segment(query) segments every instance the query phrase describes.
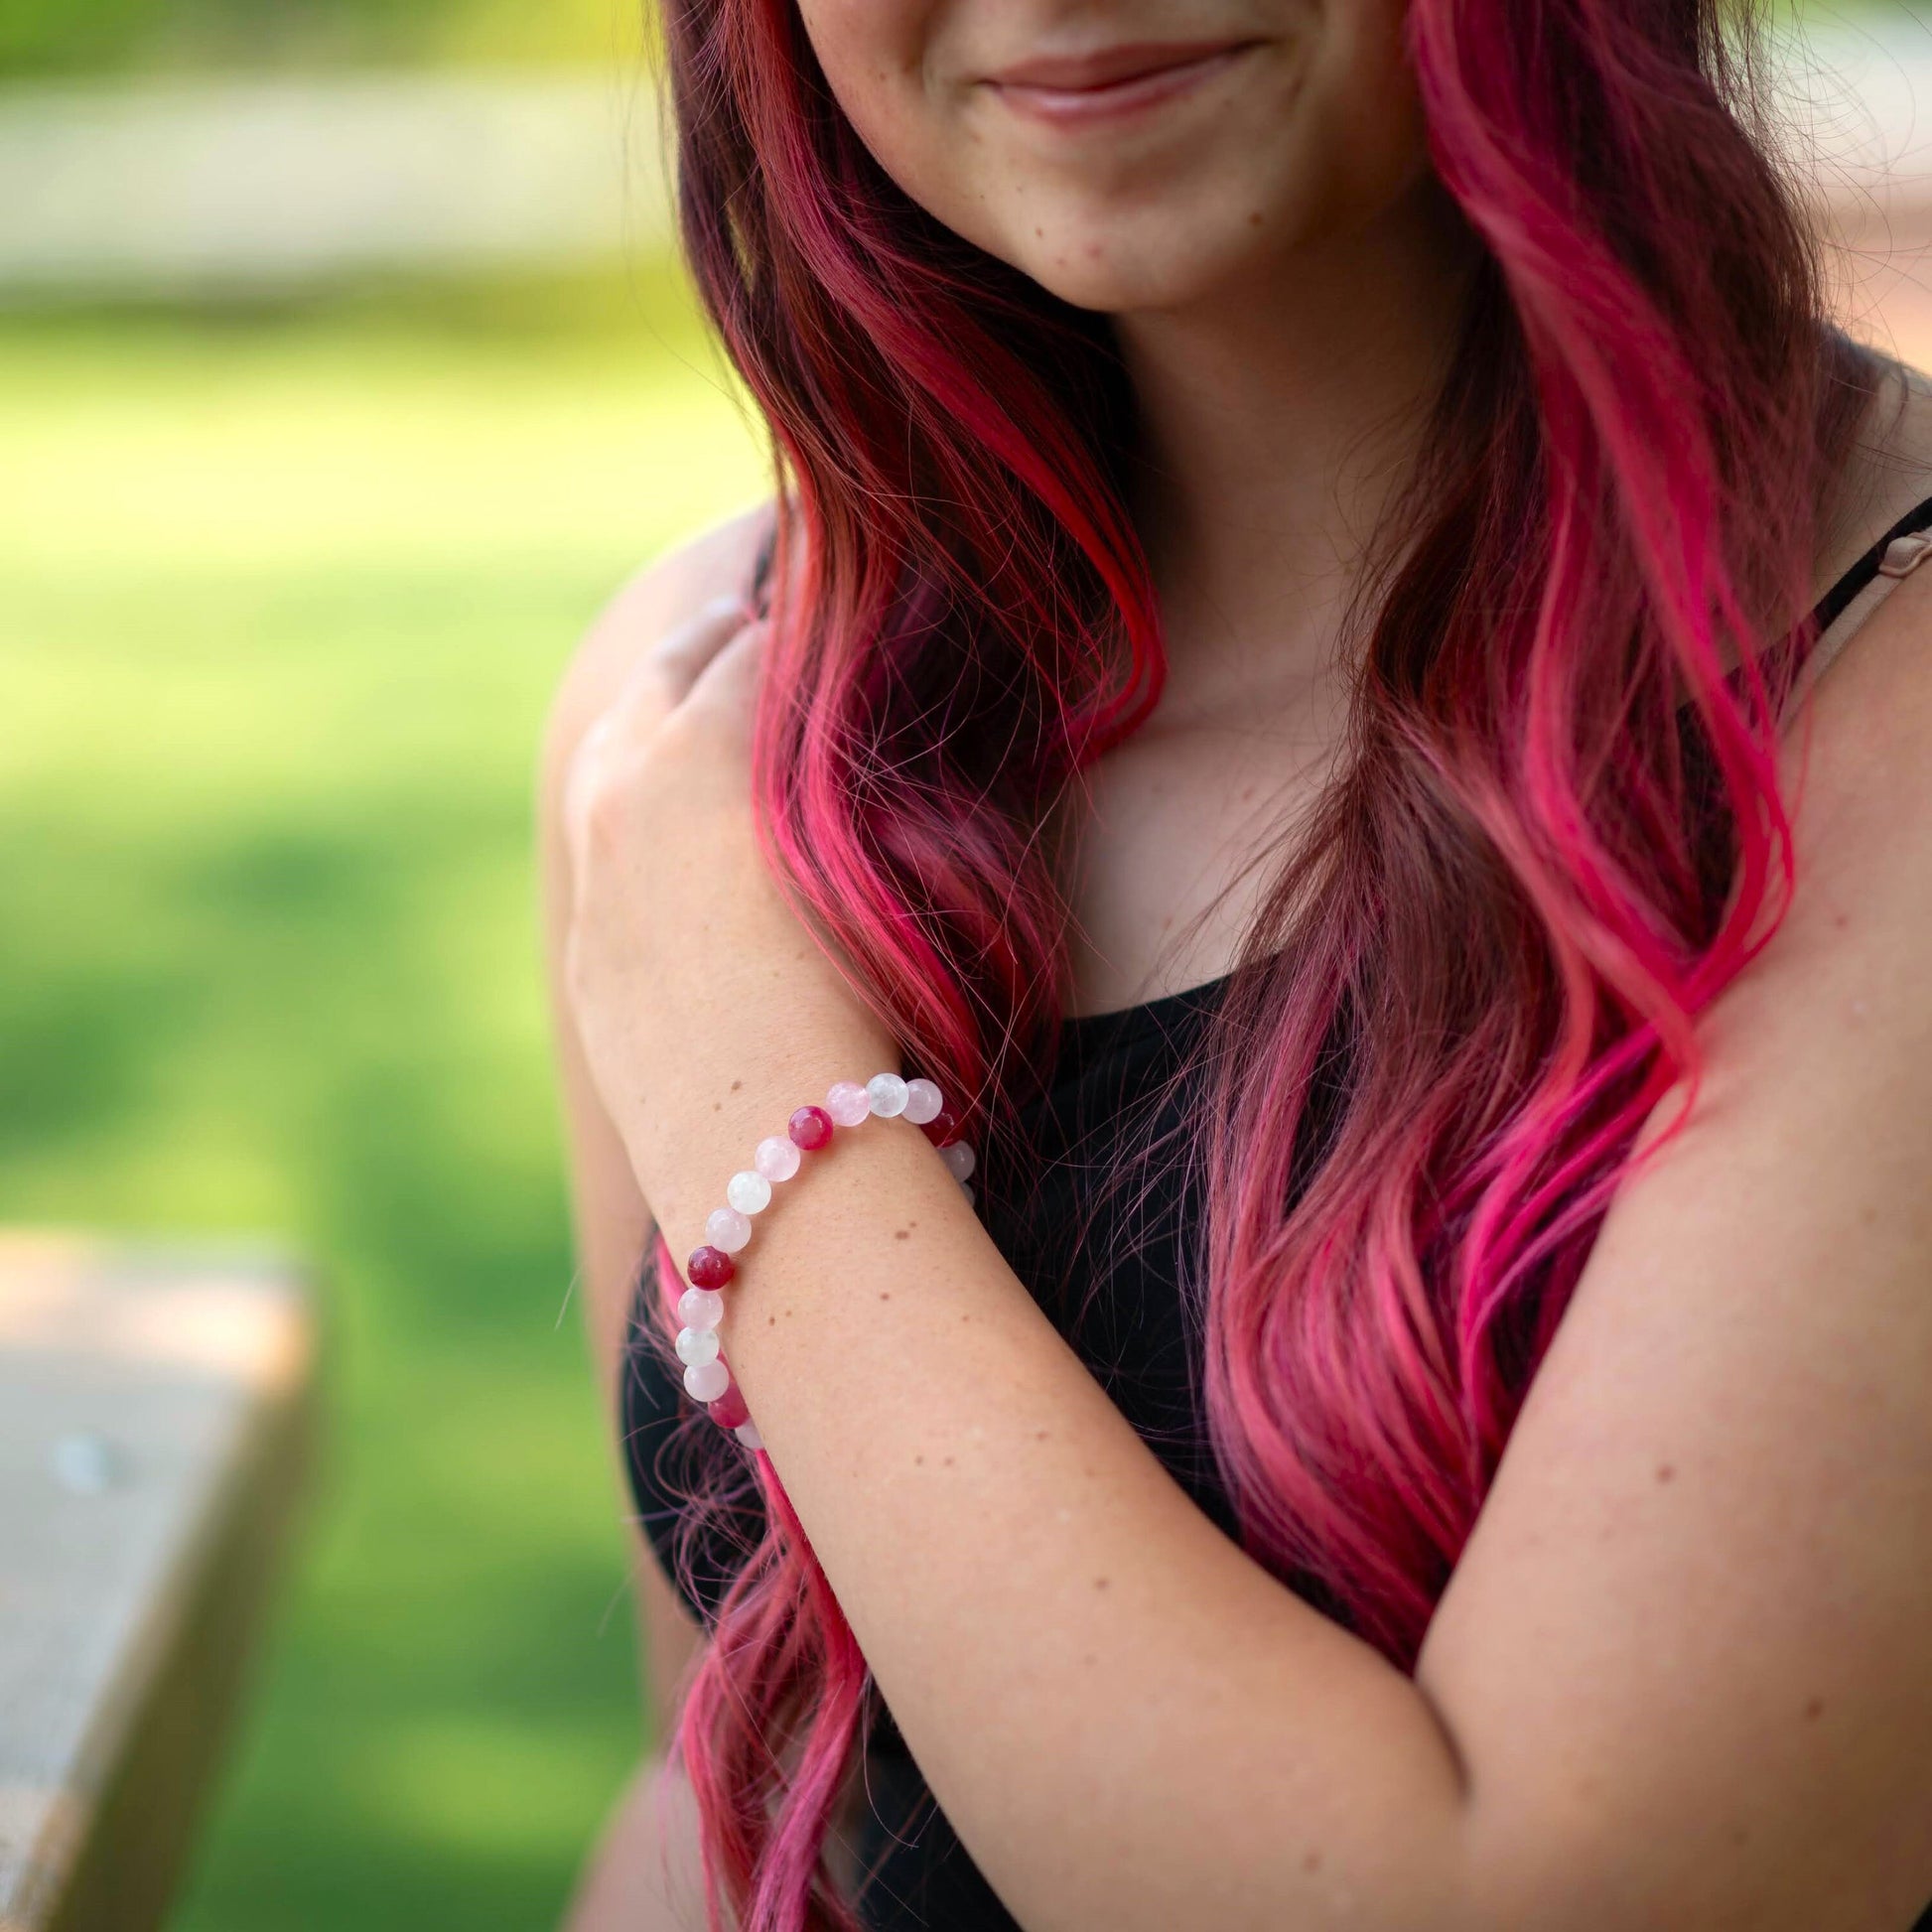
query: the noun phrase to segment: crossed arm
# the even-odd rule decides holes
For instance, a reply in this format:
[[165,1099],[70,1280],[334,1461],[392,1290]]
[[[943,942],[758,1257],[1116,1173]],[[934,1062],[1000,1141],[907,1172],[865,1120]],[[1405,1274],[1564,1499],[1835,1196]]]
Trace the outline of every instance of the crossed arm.
[[[966,1846],[1028,1932],[1523,1928],[1752,1927],[1754,1932],[1902,1932],[1932,1895],[1932,1027],[1923,963],[1932,940],[1932,581],[1904,585],[1819,691],[1799,827],[1801,887],[1784,929],[1706,1021],[1707,1080],[1686,1130],[1617,1197],[1410,1679],[1248,1563],[1187,1501],[1035,1307],[919,1135],[888,1125],[836,1145],[765,1220],[732,1297],[724,1343],[779,1472],[899,1725]],[[885,1060],[865,1022],[811,982],[760,1001],[720,933],[717,968],[681,1010],[683,1038],[731,1037],[731,1059],[639,1053],[638,1110],[610,1104],[617,1137],[677,1253],[694,1246],[726,1173],[803,1097]],[[619,622],[634,640],[673,618],[645,592]]]

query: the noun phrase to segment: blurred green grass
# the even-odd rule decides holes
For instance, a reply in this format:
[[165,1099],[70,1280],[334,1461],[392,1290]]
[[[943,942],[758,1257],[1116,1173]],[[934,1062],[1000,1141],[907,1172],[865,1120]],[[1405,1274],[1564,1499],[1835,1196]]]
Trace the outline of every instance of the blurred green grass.
[[651,273],[619,290],[391,291],[289,315],[12,319],[0,332],[0,1217],[192,1237],[271,1234],[314,1259],[326,1291],[328,1437],[306,1543],[174,1926],[177,1932],[548,1925],[640,1738],[618,1499],[570,1286],[571,1266],[535,920],[530,791],[536,738],[560,667],[598,606],[637,563],[759,492],[763,463],[674,280]]

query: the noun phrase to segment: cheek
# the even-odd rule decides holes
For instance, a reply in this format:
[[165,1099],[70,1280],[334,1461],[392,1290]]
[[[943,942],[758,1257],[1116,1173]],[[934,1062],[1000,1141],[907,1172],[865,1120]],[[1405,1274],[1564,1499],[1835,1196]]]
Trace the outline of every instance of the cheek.
[[1412,176],[1425,160],[1427,143],[1421,101],[1407,58],[1405,36],[1406,7],[1401,0],[1358,0],[1336,11],[1334,68],[1322,98],[1325,143],[1336,156],[1338,176],[1372,198]]
[[930,81],[930,56],[936,0],[800,0],[800,15],[818,63],[841,109],[875,160],[906,193],[945,220],[947,205],[956,198],[947,163],[958,147],[957,129],[948,123],[946,104]]

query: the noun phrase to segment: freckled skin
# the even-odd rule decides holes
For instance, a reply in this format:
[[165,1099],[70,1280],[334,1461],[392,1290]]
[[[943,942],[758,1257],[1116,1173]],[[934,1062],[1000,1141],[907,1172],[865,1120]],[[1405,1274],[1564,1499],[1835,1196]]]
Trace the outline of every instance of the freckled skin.
[[[1076,306],[1115,314],[1173,308],[1219,291],[1266,283],[1306,243],[1368,222],[1427,177],[1420,108],[1401,49],[1402,0],[1242,0],[1117,19],[1068,20],[1047,9],[971,0],[800,0],[803,23],[834,94],[873,155],[905,192],[942,222]],[[1079,53],[1127,39],[1200,40],[1248,44],[1235,59],[1160,110],[1104,130],[1044,128],[1012,107],[991,76],[1039,54]]]

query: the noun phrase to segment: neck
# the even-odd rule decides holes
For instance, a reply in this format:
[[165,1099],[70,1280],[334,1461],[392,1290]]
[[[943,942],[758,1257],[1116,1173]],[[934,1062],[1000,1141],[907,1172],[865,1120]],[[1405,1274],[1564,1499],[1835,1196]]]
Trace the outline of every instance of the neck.
[[1183,308],[1120,314],[1114,328],[1141,411],[1141,448],[1133,483],[1134,506],[1161,602],[1171,669],[1163,709],[1175,718],[1254,702],[1258,681],[1287,701],[1332,689],[1345,673],[1333,648],[1350,596],[1382,521],[1411,475],[1453,345],[1474,245],[1432,179],[1365,229],[1301,245],[1262,275]]

